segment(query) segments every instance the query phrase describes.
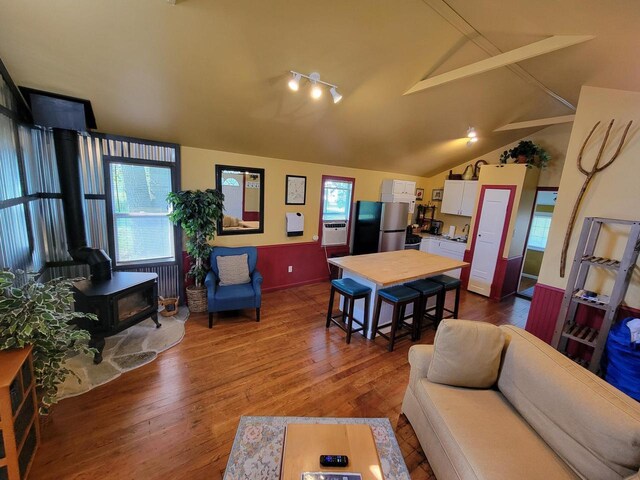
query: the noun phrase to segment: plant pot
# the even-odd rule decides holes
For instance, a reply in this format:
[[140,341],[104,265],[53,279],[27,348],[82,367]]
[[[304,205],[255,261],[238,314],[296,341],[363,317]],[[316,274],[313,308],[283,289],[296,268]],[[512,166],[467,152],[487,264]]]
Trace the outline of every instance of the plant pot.
[[525,155],[518,155],[516,159],[515,163],[520,164],[524,164],[528,163],[527,158]]
[[207,312],[208,308],[207,301],[207,291],[206,287],[189,286],[186,290],[187,296],[187,300],[188,306],[190,311],[196,313],[203,312]]

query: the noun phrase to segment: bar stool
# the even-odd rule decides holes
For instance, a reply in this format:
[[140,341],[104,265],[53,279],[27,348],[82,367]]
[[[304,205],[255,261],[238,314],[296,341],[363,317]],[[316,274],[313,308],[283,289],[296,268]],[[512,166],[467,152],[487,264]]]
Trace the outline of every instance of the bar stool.
[[[432,321],[436,329],[442,319],[443,313],[445,294],[445,290],[441,284],[425,279],[417,280],[405,283],[404,285],[417,291],[420,293],[420,301],[418,321],[416,340],[420,339],[420,333],[422,329],[422,321],[426,318]],[[436,296],[436,301],[435,305],[431,307],[427,307],[429,298]],[[425,321],[425,326],[428,325]]]
[[[419,292],[403,285],[402,284],[378,290],[376,305],[374,312],[372,341],[378,333],[389,342],[388,347],[389,352],[393,351],[395,341],[406,336],[410,335],[414,338],[418,327],[420,295]],[[390,324],[379,326],[379,319],[381,307],[383,301],[393,306],[392,320]],[[405,316],[406,305],[413,303],[413,314],[409,316]],[[389,326],[391,324],[391,330],[388,336],[380,330]],[[411,328],[406,332],[398,335],[398,330],[404,327]],[[414,318],[411,326],[405,323],[405,320],[410,317]]]
[[[328,309],[326,323],[326,328],[330,327],[331,322],[335,323],[339,327],[346,332],[346,343],[349,344],[351,340],[351,333],[364,332],[369,313],[369,305],[371,288],[361,284],[349,278],[331,280],[331,289]],[[333,311],[334,295],[336,291],[344,298],[343,310],[341,314],[333,316]],[[353,314],[355,301],[360,299],[364,299],[364,315],[362,323],[355,318]],[[360,328],[353,329],[354,321]],[[336,318],[341,316],[341,322]]]
[[[458,319],[459,302],[460,296],[461,282],[459,279],[445,275],[437,275],[427,278],[431,281],[441,284],[444,288],[442,305],[443,305],[443,318],[451,318]],[[454,306],[454,310],[451,310],[444,307],[444,302],[446,295],[446,291],[456,290],[456,293]],[[444,311],[451,313],[453,315],[445,317],[444,315]]]

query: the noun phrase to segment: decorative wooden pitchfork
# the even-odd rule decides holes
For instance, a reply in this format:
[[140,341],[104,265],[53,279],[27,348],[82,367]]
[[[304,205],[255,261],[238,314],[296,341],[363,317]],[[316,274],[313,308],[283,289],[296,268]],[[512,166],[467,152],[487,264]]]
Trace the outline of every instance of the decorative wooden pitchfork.
[[561,255],[560,270],[560,277],[564,278],[565,272],[567,252],[574,225],[578,211],[589,184],[594,177],[612,164],[617,158],[624,144],[628,132],[633,121],[631,121],[627,124],[617,148],[615,152],[609,161],[600,167],[599,165],[602,155],[607,143],[609,135],[615,120],[611,120],[609,124],[592,169],[588,171],[582,166],[582,157],[586,146],[594,132],[600,124],[598,120],[585,140],[580,150],[577,161],[577,168],[586,178],[580,191],[573,209],[569,222],[565,236]]

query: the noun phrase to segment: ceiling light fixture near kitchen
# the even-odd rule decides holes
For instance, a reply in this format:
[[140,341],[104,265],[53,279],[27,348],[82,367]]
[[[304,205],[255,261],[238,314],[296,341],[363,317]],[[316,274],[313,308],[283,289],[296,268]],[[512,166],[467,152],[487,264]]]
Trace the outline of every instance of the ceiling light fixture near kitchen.
[[469,140],[467,142],[467,147],[473,146],[472,145],[472,144],[477,142],[478,140],[477,133],[473,127],[469,127],[467,131],[467,136]]
[[342,95],[338,93],[336,85],[320,80],[320,74],[316,72],[311,73],[307,75],[294,71],[290,71],[292,77],[288,84],[289,88],[294,91],[298,91],[299,89],[301,78],[306,78],[311,84],[310,96],[316,100],[322,96],[323,92],[322,85],[330,87],[330,91],[334,104],[340,102],[342,99]]

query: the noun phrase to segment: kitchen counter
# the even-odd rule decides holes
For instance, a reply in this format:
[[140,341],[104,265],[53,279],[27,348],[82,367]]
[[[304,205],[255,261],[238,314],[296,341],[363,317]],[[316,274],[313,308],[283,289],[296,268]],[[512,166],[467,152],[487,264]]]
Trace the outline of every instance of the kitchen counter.
[[418,234],[424,239],[433,239],[455,243],[460,243],[465,244],[468,242],[466,241],[462,241],[454,240],[446,236],[442,235],[435,235],[427,233],[420,233],[422,234]]
[[434,275],[458,268],[468,266],[468,263],[446,257],[413,250],[397,250],[399,251],[385,252],[365,255],[349,256],[329,259],[328,262],[346,271],[362,277],[381,287],[397,284]]

